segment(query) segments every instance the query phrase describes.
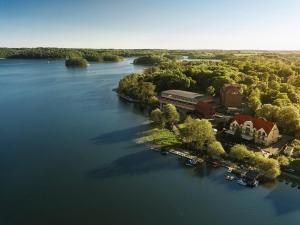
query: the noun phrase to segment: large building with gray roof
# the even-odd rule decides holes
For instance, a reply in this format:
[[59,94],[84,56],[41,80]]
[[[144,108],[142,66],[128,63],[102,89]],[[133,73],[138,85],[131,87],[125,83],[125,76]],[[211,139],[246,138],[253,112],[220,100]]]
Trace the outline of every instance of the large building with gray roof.
[[164,104],[172,104],[176,106],[179,110],[186,112],[192,112],[196,114],[201,117],[209,118],[210,117],[215,113],[214,106],[213,98],[210,96],[193,92],[186,91],[180,90],[167,90],[162,92],[160,97],[159,98],[160,105],[162,108]]

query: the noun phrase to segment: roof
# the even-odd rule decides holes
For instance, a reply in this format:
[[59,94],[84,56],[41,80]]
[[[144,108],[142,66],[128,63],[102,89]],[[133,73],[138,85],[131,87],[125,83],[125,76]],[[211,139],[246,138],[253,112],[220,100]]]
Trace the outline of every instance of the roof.
[[239,84],[224,84],[223,88],[229,88],[233,87],[237,88],[241,88]]
[[202,94],[197,93],[193,92],[186,91],[180,90],[165,90],[167,91],[163,91],[162,94],[168,95],[172,95],[181,96],[186,98],[195,99],[204,97],[204,95]]
[[271,130],[272,130],[275,125],[275,123],[271,122],[261,118],[258,118],[247,115],[237,115],[233,117],[233,121],[235,121],[240,124],[242,124],[247,121],[251,121],[252,122],[254,127],[258,130],[262,128],[263,128],[266,133],[269,134]]

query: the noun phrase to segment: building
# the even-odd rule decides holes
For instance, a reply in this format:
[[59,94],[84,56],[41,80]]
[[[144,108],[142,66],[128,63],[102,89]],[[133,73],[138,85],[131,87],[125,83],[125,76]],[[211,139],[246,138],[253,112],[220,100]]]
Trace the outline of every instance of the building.
[[241,108],[243,100],[243,96],[242,91],[240,85],[236,84],[226,84],[221,88],[220,93],[221,102],[225,107],[236,108]]
[[234,135],[235,134],[237,130],[239,130],[242,138],[246,140],[253,141],[258,144],[261,144],[267,146],[278,141],[279,137],[279,131],[276,124],[261,118],[257,118],[247,115],[237,115],[235,116],[234,116],[230,124],[229,130],[227,130],[227,133]]
[[157,99],[159,99],[160,107],[162,108],[164,104],[171,104],[175,105],[178,110],[185,113],[191,112],[201,117],[208,118],[215,114],[215,112],[213,98],[210,96],[197,93],[179,90],[167,90],[162,92],[160,97]]
[[286,146],[283,152],[284,152],[285,155],[291,157],[293,155],[294,149],[294,148],[290,146]]

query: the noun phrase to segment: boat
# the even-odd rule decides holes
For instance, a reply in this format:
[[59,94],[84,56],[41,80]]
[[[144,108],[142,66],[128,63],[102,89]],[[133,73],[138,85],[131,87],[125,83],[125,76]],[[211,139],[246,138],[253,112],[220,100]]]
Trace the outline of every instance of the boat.
[[256,180],[252,183],[247,185],[250,187],[257,187],[259,183],[259,182],[260,181]]
[[160,153],[161,151],[161,155],[167,155],[169,152],[165,149],[161,149]]
[[197,161],[193,159],[190,160],[190,161],[192,165],[196,165],[197,163]]
[[212,166],[215,168],[219,168],[220,166],[221,165],[217,162],[212,162]]
[[196,161],[191,159],[188,159],[185,163],[185,165],[189,167],[194,167],[192,166],[196,165]]
[[235,177],[231,175],[227,175],[226,174],[225,179],[229,181],[233,181],[235,178]]
[[247,186],[247,183],[245,182],[241,179],[237,180],[237,183],[243,186]]

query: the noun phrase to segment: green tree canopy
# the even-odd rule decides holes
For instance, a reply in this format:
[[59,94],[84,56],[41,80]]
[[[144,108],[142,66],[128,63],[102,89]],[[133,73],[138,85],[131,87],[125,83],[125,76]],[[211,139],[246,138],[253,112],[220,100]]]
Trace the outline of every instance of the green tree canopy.
[[208,154],[213,157],[215,156],[219,157],[217,156],[221,156],[225,154],[224,148],[223,147],[221,143],[217,141],[214,141],[209,144],[208,145]]
[[194,146],[199,150],[203,148],[205,144],[209,145],[211,143],[215,141],[215,135],[211,124],[208,120],[204,119],[194,119],[190,117],[187,117],[181,129],[181,134],[185,143],[190,144]]
[[254,153],[248,150],[246,146],[245,145],[237,144],[233,146],[230,150],[230,156],[235,159],[241,161],[246,160],[244,159],[249,159],[254,157]]
[[164,127],[165,120],[163,114],[161,110],[157,108],[157,109],[152,110],[151,114],[150,115],[150,119],[156,124],[162,127]]
[[163,106],[163,116],[166,123],[169,127],[173,127],[173,125],[179,122],[180,116],[175,106],[171,104],[167,104]]

